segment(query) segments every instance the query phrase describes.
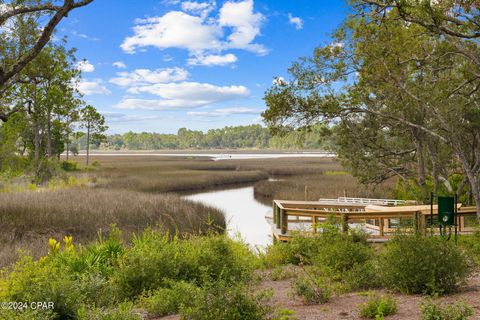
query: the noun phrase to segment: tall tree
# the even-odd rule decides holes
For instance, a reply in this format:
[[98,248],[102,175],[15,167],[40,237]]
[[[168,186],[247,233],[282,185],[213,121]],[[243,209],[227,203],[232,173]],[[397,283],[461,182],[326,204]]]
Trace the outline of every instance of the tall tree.
[[[356,143],[343,139],[341,157],[362,176],[373,166],[357,159],[370,159],[379,169],[380,178],[389,176],[381,173],[386,171],[396,175],[415,178],[425,201],[428,194],[426,182],[428,176],[434,176],[439,180],[439,175],[450,171],[449,165],[463,172],[475,197],[480,219],[480,114],[479,95],[480,79],[475,60],[472,55],[458,49],[459,40],[470,53],[479,51],[478,43],[458,37],[452,40],[439,33],[425,31],[424,25],[402,19],[403,14],[394,6],[380,14],[369,7],[359,6],[359,12],[348,20],[336,33],[332,44],[315,50],[313,57],[301,59],[290,68],[291,81],[278,81],[266,94],[265,99],[269,108],[263,114],[265,120],[274,129],[304,126],[320,121],[340,123],[342,135]],[[444,163],[440,161],[438,145],[442,154],[452,154],[456,159]],[[421,11],[424,0],[411,5]],[[385,1],[391,3],[405,3],[408,1]],[[342,88],[337,87],[339,82],[345,83]]]
[[89,165],[90,145],[93,142],[99,142],[105,139],[104,132],[109,129],[105,124],[105,119],[92,105],[86,105],[81,111],[81,127],[86,128],[86,164]]
[[[15,84],[20,80],[17,76],[42,50],[49,41],[56,27],[62,19],[68,16],[69,12],[77,8],[82,7],[92,2],[94,0],[88,0],[76,1],[72,0],[56,1],[48,1],[34,0],[30,1],[20,0],[15,0],[7,2],[0,0],[0,25],[1,29],[0,42],[2,48],[0,58],[0,98],[6,89]],[[12,110],[1,110],[0,115],[0,120],[7,121],[10,114],[17,112],[17,108]],[[36,22],[40,17],[48,17],[46,23],[39,27]],[[20,24],[29,28],[16,28]]]

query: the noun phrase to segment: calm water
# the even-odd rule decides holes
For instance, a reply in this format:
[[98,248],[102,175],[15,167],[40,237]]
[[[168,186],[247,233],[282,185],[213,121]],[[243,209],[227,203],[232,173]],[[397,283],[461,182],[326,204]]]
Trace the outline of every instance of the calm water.
[[[337,156],[333,153],[321,152],[302,152],[280,153],[124,153],[120,152],[116,153],[113,152],[109,153],[100,153],[91,153],[92,156],[153,156],[198,157],[208,157],[215,161],[224,160],[256,159],[286,158],[306,157],[311,158],[329,158]],[[80,153],[79,155],[84,155],[84,153]]]
[[253,186],[234,189],[217,191],[212,191],[185,196],[185,198],[202,203],[206,205],[218,208],[224,212],[227,223],[228,232],[232,236],[239,234],[244,241],[253,246],[259,246],[263,247],[271,243],[271,231],[270,226],[265,219],[266,214],[271,215],[272,208],[261,203],[255,200]]

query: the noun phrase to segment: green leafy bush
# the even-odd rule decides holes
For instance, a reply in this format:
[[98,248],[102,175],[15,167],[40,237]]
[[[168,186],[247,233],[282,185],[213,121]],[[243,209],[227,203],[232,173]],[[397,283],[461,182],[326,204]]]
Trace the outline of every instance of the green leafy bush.
[[235,282],[245,280],[250,277],[254,269],[256,258],[246,245],[223,236],[194,237],[186,239],[173,238],[167,234],[148,230],[134,240],[132,248],[127,251],[122,259],[122,263],[113,276],[114,281],[126,298],[136,296],[145,291],[154,290],[168,286],[170,280],[185,281],[200,285],[207,281],[214,281],[220,279],[224,279],[229,282]]
[[480,265],[480,230],[476,230],[472,235],[463,235],[459,236],[459,244],[464,248],[469,256],[479,265]]
[[445,304],[437,303],[431,300],[421,303],[422,320],[466,320],[470,318],[474,313],[473,308],[468,305],[464,303],[460,302],[453,304]]
[[77,171],[79,170],[78,165],[78,163],[73,161],[62,161],[61,163],[61,167],[63,170],[68,172],[73,171]]
[[415,293],[442,294],[449,293],[455,290],[460,282],[466,279],[471,270],[467,259],[461,250],[452,242],[446,241],[440,237],[425,237],[417,235],[406,235],[396,237],[386,244],[380,258],[380,267],[382,282],[388,288],[395,289],[405,293]]
[[252,289],[241,285],[231,285],[222,280],[212,283],[205,284],[205,289],[198,294],[189,306],[180,307],[180,313],[181,319],[198,320],[259,320],[266,319],[272,313],[272,309],[269,304],[271,293],[266,291],[255,294],[251,293]]
[[287,266],[278,266],[273,269],[270,274],[270,279],[274,281],[284,280],[288,279],[293,278],[297,275],[297,271],[294,266],[290,265],[285,265]]
[[184,282],[178,282],[172,284],[171,288],[162,288],[147,294],[140,299],[140,305],[144,307],[149,313],[160,316],[179,313],[180,308],[190,305],[193,300],[200,294],[201,289],[198,287],[192,284]]
[[366,303],[360,305],[360,310],[359,312],[361,317],[365,318],[374,319],[382,318],[389,315],[395,314],[397,311],[397,305],[396,301],[393,297],[388,295],[382,296],[372,295]]
[[329,301],[332,294],[333,290],[327,279],[315,276],[311,274],[306,274],[296,278],[293,282],[293,289],[295,293],[303,299],[306,304],[312,304],[325,303]]
[[113,309],[103,309],[95,308],[89,309],[85,307],[80,308],[76,319],[81,320],[139,320],[144,319],[139,315],[132,311],[132,305],[129,303],[124,303]]
[[82,302],[86,299],[85,295],[82,291],[82,282],[77,280],[75,276],[64,266],[58,263],[58,260],[49,256],[34,262],[30,257],[24,257],[18,261],[11,272],[7,274],[3,274],[0,280],[0,301],[24,301],[28,302],[37,301],[50,301],[54,303],[54,310],[55,316],[64,319],[73,319]]

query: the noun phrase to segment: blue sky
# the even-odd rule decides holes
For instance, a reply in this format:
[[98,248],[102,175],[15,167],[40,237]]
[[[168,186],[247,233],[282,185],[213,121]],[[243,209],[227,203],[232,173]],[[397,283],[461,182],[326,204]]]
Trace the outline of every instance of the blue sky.
[[225,126],[261,123],[260,113],[266,108],[262,96],[275,76],[285,77],[287,68],[299,57],[310,55],[316,46],[328,44],[330,35],[342,22],[348,13],[348,7],[345,1],[287,0],[233,0],[227,1],[145,0],[97,0],[86,7],[78,9],[60,24],[57,36],[68,35],[69,46],[77,48],[77,58],[82,61],[79,66],[83,71],[80,89],[84,94],[84,100],[93,105],[105,115],[111,133],[122,133],[127,131],[173,133],[182,127],[204,131]]

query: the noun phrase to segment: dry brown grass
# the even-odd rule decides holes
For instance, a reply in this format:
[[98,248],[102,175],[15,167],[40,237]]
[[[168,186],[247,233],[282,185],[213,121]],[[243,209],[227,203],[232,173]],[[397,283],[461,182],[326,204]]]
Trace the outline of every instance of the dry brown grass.
[[344,196],[351,197],[382,198],[388,198],[392,196],[393,181],[383,183],[375,187],[362,185],[352,176],[348,174],[338,174],[332,175],[319,173],[321,174],[314,174],[288,177],[280,181],[262,181],[255,184],[255,196],[261,198],[268,200],[274,199],[291,200],[317,200],[321,198],[336,198]]
[[206,223],[210,218],[215,226],[225,229],[225,221],[222,213],[215,209],[185,200],[175,195],[153,195],[134,191],[79,188],[74,188],[59,191],[11,193],[0,195],[0,245],[0,265],[12,262],[16,255],[15,249],[22,248],[31,251],[36,257],[45,253],[47,240],[50,236],[60,238],[66,235],[72,235],[79,243],[86,243],[95,239],[99,229],[108,230],[111,224],[116,224],[127,236],[133,232],[137,233],[149,226],[165,228],[171,232],[190,233],[198,233],[205,232],[210,226]]

